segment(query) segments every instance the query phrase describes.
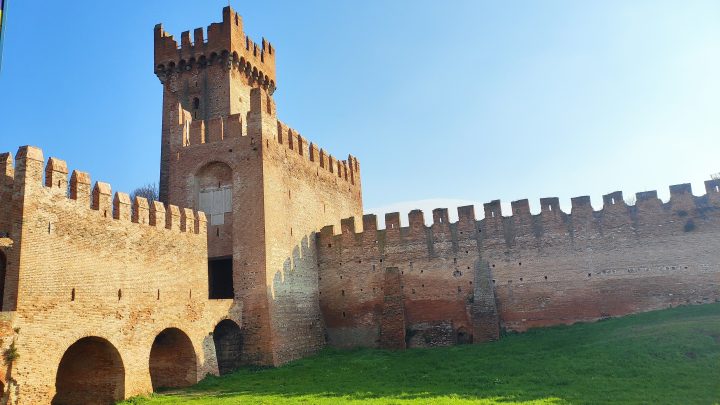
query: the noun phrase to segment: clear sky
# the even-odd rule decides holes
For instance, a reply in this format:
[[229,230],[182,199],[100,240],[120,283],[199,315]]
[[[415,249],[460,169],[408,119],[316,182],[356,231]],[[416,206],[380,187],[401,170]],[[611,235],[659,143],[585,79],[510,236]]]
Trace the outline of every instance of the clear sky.
[[[365,207],[377,211],[431,206],[529,198],[533,212],[539,211],[539,197],[558,196],[567,211],[571,196],[591,195],[594,207],[601,208],[600,195],[620,189],[627,195],[654,188],[667,200],[667,185],[691,181],[696,195],[705,193],[701,183],[720,168],[720,1],[428,1],[424,0],[304,1],[231,1],[243,18],[246,32],[258,41],[264,35],[277,49],[278,90],[274,93],[281,119],[339,158],[351,153],[361,160]],[[176,38],[183,31],[221,20],[221,9],[228,1],[54,1],[10,0],[0,86],[0,150],[15,152],[19,145],[32,144],[42,147],[47,155],[67,159],[69,167],[89,171],[93,179],[110,182],[115,190],[126,191],[158,179],[161,114],[161,85],[153,73],[153,26],[160,21]]]

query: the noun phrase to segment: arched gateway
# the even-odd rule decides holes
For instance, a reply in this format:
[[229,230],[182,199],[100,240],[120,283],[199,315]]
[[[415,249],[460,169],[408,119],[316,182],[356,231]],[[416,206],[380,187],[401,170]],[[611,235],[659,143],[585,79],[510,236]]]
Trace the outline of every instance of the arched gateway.
[[189,386],[197,382],[197,366],[196,355],[190,339],[184,332],[176,328],[168,328],[159,333],[156,337],[151,349],[149,363],[152,386],[155,391],[161,388],[173,388]]
[[102,405],[113,404],[124,399],[125,389],[124,385],[125,373],[123,362],[117,349],[108,341],[102,338],[92,336],[80,339],[68,348],[61,360],[56,374],[56,394],[52,401],[52,405]]
[[227,374],[238,368],[241,363],[241,357],[243,338],[240,327],[233,321],[227,319],[220,322],[215,328],[213,334],[213,340],[215,345],[216,355],[218,363],[219,371],[221,375]]

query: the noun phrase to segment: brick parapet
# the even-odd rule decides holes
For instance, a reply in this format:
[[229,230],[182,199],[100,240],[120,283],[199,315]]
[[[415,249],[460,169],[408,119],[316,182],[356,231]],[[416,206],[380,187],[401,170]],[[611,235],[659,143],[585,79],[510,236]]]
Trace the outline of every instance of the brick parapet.
[[[28,198],[57,195],[62,196],[77,203],[77,208],[97,212],[101,218],[113,219],[120,222],[130,222],[163,230],[174,230],[185,233],[191,233],[205,236],[207,231],[204,225],[207,221],[204,213],[185,209],[185,215],[179,215],[180,208],[172,205],[165,207],[156,203],[149,205],[146,199],[140,197],[131,201],[127,193],[119,192],[113,193],[110,185],[103,182],[96,182],[92,188],[89,174],[73,169],[69,182],[67,165],[65,161],[53,157],[49,158],[43,172],[43,152],[37,147],[25,146],[20,148],[16,156],[15,167],[6,169],[6,173],[14,174],[13,178],[4,177],[4,185],[13,185],[17,191],[22,188],[23,192],[16,192],[15,197]],[[161,211],[164,215],[166,208],[168,213],[165,221],[149,221],[150,217],[156,218]],[[12,164],[12,160],[6,157],[5,161]],[[9,204],[9,199],[4,201]]]
[[[0,205],[7,207],[11,204],[14,184],[14,167],[12,154],[8,153],[0,153]],[[10,236],[11,228],[12,226],[11,209],[5,208],[0,210],[0,238]]]
[[190,32],[186,31],[181,34],[181,42],[179,46],[174,37],[166,32],[160,23],[156,25],[154,31],[155,44],[154,49],[155,72],[163,83],[168,75],[196,69],[203,69],[214,64],[221,64],[228,70],[234,69],[248,77],[252,81],[258,85],[269,89],[271,94],[276,87],[275,64],[275,50],[271,43],[263,38],[260,43],[255,43],[243,32],[242,17],[228,6],[223,9],[223,21],[219,23],[214,23],[207,27],[207,40],[202,28],[196,28],[193,33],[193,40],[190,39]]
[[294,156],[310,168],[315,168],[319,176],[321,172],[332,175],[328,179],[336,178],[344,183],[357,192],[361,189],[360,164],[356,157],[349,155],[346,160],[339,160],[327,153],[324,149],[309,141],[296,131],[277,119],[277,137],[271,136],[264,132],[257,134],[248,134],[246,123],[241,114],[234,114],[227,117],[217,117],[208,121],[202,120],[194,120],[186,113],[177,128],[178,137],[183,140],[181,149],[192,147],[200,147],[207,144],[215,144],[232,140],[234,145],[241,148],[266,149],[270,147],[270,141],[275,145],[279,145],[286,150],[289,156]]
[[345,161],[337,159],[313,142],[309,141],[298,132],[279,120],[277,122],[277,138],[275,141],[287,149],[288,153],[292,153],[298,156],[307,164],[318,169],[322,169],[343,181],[356,190],[360,190],[360,164],[358,159],[350,154]]
[[[670,187],[671,197],[667,203],[662,202],[654,191],[636,193],[636,205],[627,205],[620,191],[603,196],[603,208],[594,212],[588,196],[572,198],[572,212],[568,214],[561,211],[558,198],[544,198],[540,200],[541,212],[535,215],[530,214],[528,199],[511,202],[512,214],[504,217],[498,200],[484,204],[484,218],[477,220],[471,206],[457,208],[459,221],[450,224],[447,208],[433,210],[433,224],[426,227],[423,212],[415,209],[408,214],[409,227],[400,227],[399,213],[385,213],[386,229],[378,229],[376,216],[371,214],[363,217],[365,232],[356,232],[354,217],[342,220],[339,234],[334,226],[324,227],[319,237],[321,252],[332,253],[325,247],[341,239],[346,247],[353,244],[367,248],[375,245],[379,239],[394,240],[408,244],[426,242],[427,253],[432,254],[436,249],[459,251],[459,244],[472,243],[478,238],[484,244],[510,247],[518,245],[517,240],[538,239],[540,244],[564,241],[568,243],[580,239],[595,239],[613,233],[626,231],[639,236],[645,232],[656,233],[680,234],[697,230],[715,232],[714,227],[720,224],[720,180],[705,181],[706,194],[694,197],[689,183]],[[386,243],[378,245],[383,253]]]
[[530,213],[528,201],[523,200],[511,202],[512,214],[503,217],[499,201],[494,201],[485,205],[485,216],[479,223],[484,242],[489,244],[513,246],[534,239],[541,245],[553,241],[563,240],[567,241],[593,239],[622,232],[640,235],[644,233],[655,234],[661,233],[668,234],[689,232],[704,224],[712,232],[720,217],[720,180],[710,180],[705,182],[706,194],[699,196],[693,196],[690,184],[671,186],[670,200],[665,204],[658,198],[656,190],[636,193],[636,202],[633,206],[626,203],[621,192],[615,192],[603,196],[603,207],[598,211],[593,210],[589,197],[585,196],[572,198],[572,210],[568,215],[560,209],[557,198],[540,199],[541,212],[535,216]]

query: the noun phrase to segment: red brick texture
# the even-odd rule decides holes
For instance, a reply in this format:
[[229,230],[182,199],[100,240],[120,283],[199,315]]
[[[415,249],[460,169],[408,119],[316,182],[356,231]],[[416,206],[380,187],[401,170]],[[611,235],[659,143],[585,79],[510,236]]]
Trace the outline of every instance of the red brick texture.
[[707,181],[705,196],[694,197],[688,185],[671,186],[671,201],[662,204],[654,192],[637,193],[637,205],[627,206],[620,192],[605,196],[603,210],[593,211],[586,196],[573,199],[572,214],[562,213],[557,198],[541,199],[541,214],[531,216],[527,200],[513,202],[512,216],[502,217],[499,200],[485,205],[485,218],[476,222],[471,207],[459,207],[459,222],[449,225],[446,209],[433,211],[433,225],[426,228],[421,211],[410,212],[408,227],[401,228],[398,213],[386,215],[386,230],[378,230],[374,216],[364,216],[365,232],[356,233],[351,223],[344,223],[338,236],[332,227],[326,227],[319,238],[321,302],[330,344],[343,347],[364,346],[382,346],[383,304],[384,290],[395,287],[382,277],[388,266],[400,269],[408,347],[452,344],[468,340],[479,342],[498,338],[499,328],[521,331],[534,327],[593,320],[685,304],[700,304],[720,300],[720,258],[715,252],[720,246],[720,181]]
[[[480,237],[471,207],[462,207],[459,223],[449,224],[447,209],[434,210],[434,225],[425,227],[422,211],[414,211],[409,214],[410,227],[401,228],[398,213],[386,214],[386,230],[378,230],[375,215],[367,215],[363,217],[364,232],[356,233],[353,221],[342,221],[341,235],[334,235],[334,227],[325,227],[319,237],[321,306],[325,320],[329,344],[343,347],[364,346],[374,347],[385,346],[384,328],[389,310],[400,313],[397,302],[402,302],[403,314],[392,319],[403,319],[405,340],[408,347],[456,344],[458,333],[464,331],[478,341],[498,339],[499,329],[494,294],[487,265],[481,258],[478,241]],[[400,296],[394,291],[398,287]]]

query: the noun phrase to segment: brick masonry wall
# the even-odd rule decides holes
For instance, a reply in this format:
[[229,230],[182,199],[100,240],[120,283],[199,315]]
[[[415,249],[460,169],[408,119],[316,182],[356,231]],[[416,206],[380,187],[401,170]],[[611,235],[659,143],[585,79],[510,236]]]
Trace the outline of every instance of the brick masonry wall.
[[[214,179],[224,186],[227,182],[205,169],[212,165],[222,164],[231,173],[232,213],[226,214],[224,224],[210,227],[208,234],[209,257],[233,256],[233,281],[237,306],[242,305],[244,313],[242,358],[244,363],[278,364],[315,351],[322,345],[322,328],[317,301],[317,267],[314,250],[314,232],[324,225],[345,216],[362,214],[358,177],[356,190],[342,193],[337,179],[310,166],[308,153],[287,157],[288,151],[300,151],[294,144],[282,143],[272,93],[275,89],[275,49],[264,40],[256,45],[242,32],[242,19],[228,7],[223,10],[223,22],[209,25],[205,42],[202,29],[195,29],[193,44],[188,32],[181,34],[181,46],[158,25],[155,30],[155,72],[164,86],[160,198],[175,204],[198,208],[198,188]],[[286,200],[293,192],[296,196],[289,205]],[[320,209],[323,201],[328,204],[327,211]],[[359,196],[346,204],[347,196]]]
[[679,305],[712,302],[720,299],[720,256],[716,254],[720,241],[720,194],[717,181],[707,181],[707,195],[694,198],[689,185],[671,186],[671,200],[663,205],[654,192],[638,193],[636,206],[626,206],[621,193],[605,195],[603,209],[594,213],[587,197],[573,198],[572,216],[561,212],[556,198],[541,200],[542,213],[531,217],[526,200],[513,203],[513,216],[502,217],[497,203],[486,204],[486,217],[479,225],[484,234],[482,245],[483,257],[491,266],[499,310],[503,327],[510,330],[523,330],[533,327],[593,320]]
[[498,327],[520,331],[534,327],[593,320],[685,304],[698,304],[720,300],[720,258],[717,254],[720,225],[720,181],[707,181],[705,196],[694,197],[688,185],[671,186],[671,201],[663,205],[654,192],[637,193],[637,205],[627,207],[620,192],[605,196],[603,210],[594,213],[587,197],[574,198],[572,215],[563,213],[556,198],[541,199],[542,214],[531,216],[527,200],[513,202],[513,216],[503,217],[498,200],[485,205],[485,218],[476,222],[470,207],[460,207],[458,223],[448,224],[446,209],[434,210],[432,227],[425,227],[422,212],[414,211],[409,214],[409,227],[401,228],[398,213],[386,215],[386,230],[377,230],[375,216],[364,216],[364,233],[356,233],[353,221],[343,221],[340,235],[335,235],[335,227],[326,227],[319,238],[321,308],[326,322],[329,344],[343,347],[381,345],[384,291],[390,287],[384,277],[385,268],[397,267],[401,273],[408,346],[443,345],[464,341],[468,332],[475,342],[498,338]]
[[398,296],[388,291],[393,286],[386,283],[397,278],[385,276],[388,268],[397,269],[400,290],[402,293],[407,344],[411,347],[452,344],[456,343],[458,331],[468,331],[479,341],[496,339],[498,335],[497,317],[494,297],[487,266],[481,259],[472,206],[459,209],[461,220],[456,224],[449,224],[447,209],[433,211],[433,226],[425,227],[422,211],[414,211],[409,214],[410,227],[401,228],[398,213],[386,214],[386,229],[378,231],[375,215],[366,215],[363,219],[364,233],[356,233],[353,220],[343,221],[340,235],[334,235],[334,227],[325,227],[319,239],[321,307],[326,321],[329,344],[342,347],[363,346],[375,347],[383,345],[381,325],[385,324],[387,301]]
[[[396,348],[449,345],[498,339],[501,328],[520,331],[533,327],[592,320],[671,306],[720,301],[720,237],[720,181],[706,181],[706,196],[694,197],[688,185],[671,186],[671,201],[663,205],[654,192],[637,193],[637,205],[627,207],[620,192],[604,196],[604,209],[594,212],[587,197],[574,198],[572,214],[563,213],[556,198],[541,199],[541,214],[531,216],[527,199],[512,203],[512,216],[503,217],[498,200],[484,206],[484,219],[476,221],[473,207],[459,207],[459,222],[450,224],[447,209],[435,209],[429,228],[420,210],[409,213],[409,227],[401,227],[398,213],[386,215],[386,229],[378,230],[375,215],[363,215],[360,169],[357,159],[337,160],[277,119],[275,100],[275,51],[269,43],[254,44],[243,32],[241,18],[228,7],[223,10],[223,21],[208,26],[206,42],[203,29],[183,33],[179,44],[158,25],[155,30],[155,72],[164,86],[160,194],[164,204],[131,199],[100,182],[91,187],[89,175],[75,170],[69,180],[66,162],[51,158],[45,167],[40,149],[21,147],[14,164],[10,154],[0,154],[0,251],[6,264],[0,320],[0,350],[16,342],[20,357],[0,375],[7,400],[22,404],[49,403],[60,386],[83,391],[118,385],[102,395],[128,397],[177,380],[192,384],[207,373],[218,373],[215,340],[227,335],[220,353],[242,355],[223,359],[226,369],[241,363],[277,365],[314,353],[324,345]],[[209,300],[207,258],[232,257],[235,299]],[[203,214],[177,206],[199,208],[199,192],[213,187],[232,189],[232,206],[221,224],[208,225]],[[72,359],[104,364],[83,388],[76,369],[55,382],[64,353]],[[214,327],[224,320],[222,332],[213,336]]]
[[263,165],[266,221],[267,277],[268,297],[272,322],[272,338],[275,349],[275,363],[280,364],[314,353],[324,345],[324,328],[319,302],[318,271],[316,241],[316,234],[323,226],[333,223],[339,224],[341,218],[352,216],[359,218],[362,214],[362,204],[359,165],[352,156],[343,162],[339,162],[330,156],[326,156],[297,133],[279,121],[271,114],[263,114]]
[[[42,151],[27,146],[18,152],[12,202],[14,246],[9,252],[4,308],[14,311],[13,327],[19,328],[17,343],[20,358],[13,364],[12,375],[17,384],[15,395],[19,404],[48,404],[55,393],[55,379],[62,355],[73,343],[84,337],[93,336],[105,339],[117,349],[124,366],[124,397],[152,391],[148,362],[155,337],[166,328],[178,328],[191,340],[197,367],[188,377],[196,381],[207,373],[218,373],[211,333],[218,322],[229,316],[239,323],[240,311],[232,308],[232,300],[207,301],[206,228],[204,215],[170,206],[166,211],[161,204],[147,205],[138,199],[133,216],[128,196],[122,193],[111,194],[109,185],[97,183],[91,195],[89,175],[73,171],[68,198],[68,171],[64,162],[52,158],[44,169]],[[43,186],[43,171],[47,180]]]

